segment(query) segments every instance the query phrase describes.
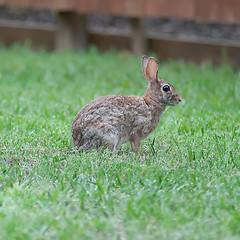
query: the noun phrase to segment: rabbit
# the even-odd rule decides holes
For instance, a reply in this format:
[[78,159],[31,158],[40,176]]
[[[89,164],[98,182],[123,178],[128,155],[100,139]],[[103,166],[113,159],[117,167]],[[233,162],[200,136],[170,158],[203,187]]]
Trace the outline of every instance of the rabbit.
[[148,88],[143,96],[108,95],[99,97],[92,101],[81,109],[74,118],[72,125],[72,141],[73,147],[77,148],[79,151],[88,152],[94,149],[104,148],[114,152],[123,144],[130,141],[131,149],[135,154],[138,150],[142,139],[146,138],[149,134],[155,130],[160,120],[161,116],[167,105],[174,106],[181,102],[181,96],[173,86],[162,79],[158,77],[158,63],[156,59],[152,57],[142,56],[142,70],[143,76],[148,80]]

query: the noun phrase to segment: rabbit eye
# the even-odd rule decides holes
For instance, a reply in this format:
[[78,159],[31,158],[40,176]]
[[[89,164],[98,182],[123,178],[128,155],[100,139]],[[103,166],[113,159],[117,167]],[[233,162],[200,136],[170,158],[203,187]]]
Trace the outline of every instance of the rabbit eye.
[[164,85],[162,89],[163,89],[164,92],[166,92],[170,91],[170,87],[168,85]]

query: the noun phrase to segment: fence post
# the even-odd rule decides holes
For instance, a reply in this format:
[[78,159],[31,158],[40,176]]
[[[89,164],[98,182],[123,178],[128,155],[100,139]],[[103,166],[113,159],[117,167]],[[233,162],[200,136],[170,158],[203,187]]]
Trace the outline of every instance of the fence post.
[[60,12],[59,11],[57,20],[56,43],[56,50],[61,51],[72,48],[77,50],[81,49],[85,49],[87,46],[87,37],[86,20],[86,16],[78,14],[79,13],[73,12]]
[[131,18],[132,33],[131,38],[131,48],[132,52],[136,55],[141,55],[146,53],[147,49],[147,42],[145,34],[145,26],[144,19],[138,18]]

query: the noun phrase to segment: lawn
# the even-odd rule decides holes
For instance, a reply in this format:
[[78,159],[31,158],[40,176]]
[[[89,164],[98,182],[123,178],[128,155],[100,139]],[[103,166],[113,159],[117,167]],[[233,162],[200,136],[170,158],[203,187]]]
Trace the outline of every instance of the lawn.
[[96,97],[109,94],[144,95],[147,84],[141,73],[141,58],[122,53],[110,52],[100,54],[94,47],[86,52],[77,53],[69,52],[60,53],[32,52],[26,48],[16,46],[9,49],[0,48],[0,239],[145,239],[240,239],[240,71],[233,70],[228,64],[215,68],[208,62],[198,65],[180,62],[160,62],[159,75],[176,87],[183,97],[183,101],[177,106],[167,108],[156,131],[141,143],[140,151],[136,154],[131,153],[129,145],[123,145],[115,155],[108,151],[85,154],[73,152],[71,144],[71,122],[80,108]]

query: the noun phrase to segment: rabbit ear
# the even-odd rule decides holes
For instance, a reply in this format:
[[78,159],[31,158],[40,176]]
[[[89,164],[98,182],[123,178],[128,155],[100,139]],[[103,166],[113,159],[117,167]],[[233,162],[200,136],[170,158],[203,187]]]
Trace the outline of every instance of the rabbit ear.
[[148,60],[146,70],[145,69],[146,73],[146,78],[149,82],[153,82],[157,80],[158,76],[158,63],[155,58],[151,57]]
[[146,70],[148,61],[148,57],[147,56],[143,56],[142,59],[142,72],[144,77],[147,78],[146,74]]

